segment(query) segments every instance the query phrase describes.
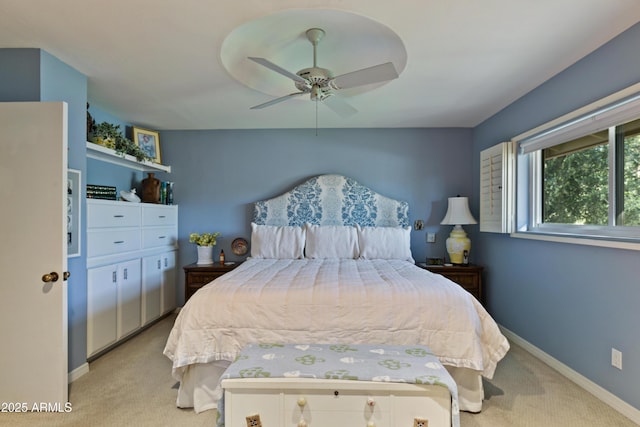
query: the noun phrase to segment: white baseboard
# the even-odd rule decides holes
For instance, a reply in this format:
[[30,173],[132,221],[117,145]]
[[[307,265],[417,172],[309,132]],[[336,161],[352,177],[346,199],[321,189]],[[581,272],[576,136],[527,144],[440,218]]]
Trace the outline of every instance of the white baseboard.
[[71,383],[78,379],[82,376],[89,372],[89,364],[85,362],[85,363],[81,365],[72,371],[68,373],[68,382]]
[[640,425],[640,411],[626,402],[569,367],[522,338],[513,332],[499,325],[500,329],[507,338],[570,380],[634,422]]

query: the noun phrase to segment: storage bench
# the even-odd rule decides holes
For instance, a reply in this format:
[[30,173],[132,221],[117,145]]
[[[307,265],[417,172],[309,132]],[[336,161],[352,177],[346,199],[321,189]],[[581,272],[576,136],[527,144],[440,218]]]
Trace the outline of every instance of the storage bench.
[[225,394],[219,405],[219,424],[228,427],[359,427],[444,427],[459,426],[456,384],[435,356],[425,346],[406,346],[303,344],[299,345],[250,345],[245,347],[236,361],[230,365],[220,379]]

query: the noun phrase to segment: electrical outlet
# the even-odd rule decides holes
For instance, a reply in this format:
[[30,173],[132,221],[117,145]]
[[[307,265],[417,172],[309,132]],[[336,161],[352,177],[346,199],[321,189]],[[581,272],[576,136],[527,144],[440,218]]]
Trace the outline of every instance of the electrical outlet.
[[434,233],[427,233],[427,243],[435,243],[436,239],[436,234]]
[[622,352],[612,347],[611,352],[611,365],[621,370],[622,370]]

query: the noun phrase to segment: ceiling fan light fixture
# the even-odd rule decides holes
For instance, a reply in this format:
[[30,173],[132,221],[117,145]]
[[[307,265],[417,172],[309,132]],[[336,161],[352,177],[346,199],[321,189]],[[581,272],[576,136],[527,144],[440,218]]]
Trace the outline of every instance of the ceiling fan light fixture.
[[[252,109],[263,108],[278,103],[300,94],[309,93],[311,101],[322,101],[342,90],[390,80],[397,78],[398,74],[393,63],[389,62],[357,70],[335,77],[329,69],[317,67],[317,46],[319,42],[325,35],[325,31],[319,28],[310,28],[305,33],[313,48],[313,67],[305,68],[294,74],[264,58],[247,57],[251,60],[294,81],[295,87],[300,91],[250,108]],[[344,117],[354,114],[357,110],[342,100],[340,103],[334,102],[334,107],[329,107],[336,113]]]
[[320,88],[317,84],[313,84],[313,85],[311,88],[311,100],[315,100],[313,101],[320,100],[322,97],[322,92]]

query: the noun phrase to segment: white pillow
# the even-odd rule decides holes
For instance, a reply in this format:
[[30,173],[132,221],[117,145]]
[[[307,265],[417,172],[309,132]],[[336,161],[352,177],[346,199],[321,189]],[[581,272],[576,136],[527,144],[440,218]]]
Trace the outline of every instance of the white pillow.
[[303,258],[304,254],[305,238],[305,228],[298,226],[270,226],[251,223],[252,234],[251,235],[251,257],[256,258],[285,259],[296,259]]
[[357,227],[360,252],[360,258],[365,259],[399,259],[414,262],[410,248],[410,227]]
[[359,257],[358,240],[357,228],[350,226],[322,226],[307,224],[305,225],[306,231],[305,254],[305,258],[328,258],[355,259]]

